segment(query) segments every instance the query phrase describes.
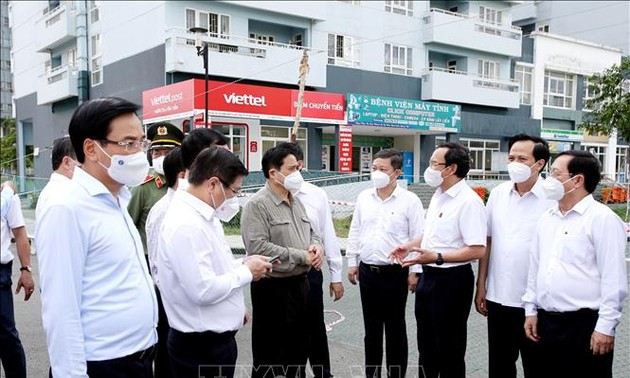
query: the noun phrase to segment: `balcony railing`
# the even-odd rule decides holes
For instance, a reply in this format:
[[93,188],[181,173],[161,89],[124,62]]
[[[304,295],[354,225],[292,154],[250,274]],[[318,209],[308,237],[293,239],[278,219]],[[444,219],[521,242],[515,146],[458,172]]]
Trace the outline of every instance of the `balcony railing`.
[[78,95],[78,88],[77,67],[70,65],[65,65],[56,67],[41,75],[40,78],[37,90],[37,101],[38,105],[47,104],[62,100],[70,97],[74,97]]
[[423,100],[435,100],[450,101],[482,105],[512,108],[518,108],[520,99],[520,86],[517,80],[486,77],[473,73],[437,67],[432,67],[423,74],[422,97]]
[[35,31],[37,42],[37,52],[43,52],[53,49],[77,37],[76,24],[76,16],[74,6],[72,2],[68,2],[57,6],[44,13],[43,17],[37,22]]
[[427,25],[424,39],[424,43],[437,43],[493,53],[508,56],[521,56],[521,49],[522,30],[518,27],[510,25],[497,23],[474,16],[447,11],[442,9],[432,8],[423,18],[423,22]]
[[[208,44],[211,74],[215,75],[233,77],[242,77],[247,75],[250,71],[255,74],[256,79],[289,84],[295,84],[297,75],[293,71],[289,72],[284,66],[293,62],[298,66],[304,50],[308,50],[310,70],[307,79],[308,85],[319,86],[325,86],[326,70],[326,56],[325,51],[304,46],[275,42],[262,41],[241,36],[224,34],[207,36],[203,38],[203,42]],[[172,72],[176,71],[202,73],[202,67],[195,56],[195,35],[185,29],[177,27],[171,27],[166,30],[166,72]]]

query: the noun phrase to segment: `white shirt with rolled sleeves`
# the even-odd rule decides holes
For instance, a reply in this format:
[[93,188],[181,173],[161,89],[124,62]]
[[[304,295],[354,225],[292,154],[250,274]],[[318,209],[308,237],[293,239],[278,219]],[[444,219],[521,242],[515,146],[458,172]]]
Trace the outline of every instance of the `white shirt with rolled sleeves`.
[[11,207],[11,202],[14,195],[15,194],[12,188],[8,186],[5,186],[0,193],[0,217],[4,217]]
[[178,331],[186,333],[211,331],[218,333],[237,330],[243,326],[245,311],[243,288],[252,281],[252,275],[248,267],[241,260],[234,259],[230,248],[226,241],[221,223],[214,215],[214,209],[206,203],[184,190],[177,190],[166,213],[163,221],[158,245],[157,264],[159,275],[159,286],[170,327]]
[[[358,266],[360,261],[373,265],[390,265],[389,255],[394,248],[422,235],[425,227],[424,210],[421,202],[417,195],[397,185],[390,197],[384,200],[379,199],[376,189],[370,188],[361,192],[357,199],[348,237],[346,256],[349,268]],[[411,271],[419,271],[420,266],[413,266]]]
[[139,234],[127,211],[127,204],[131,195],[126,187],[121,188],[116,199],[101,182],[76,166],[72,180],[76,183],[65,197],[57,197],[46,205],[36,225],[35,238],[37,244],[42,306],[42,320],[47,339],[49,355],[53,377],[87,377],[87,361],[100,361],[124,357],[151,347],[157,342],[157,303],[153,283],[149,275]]
[[521,196],[515,189],[515,184],[510,181],[500,184],[491,191],[486,207],[488,219],[488,234],[492,239],[487,282],[487,299],[505,306],[523,308],[522,298],[526,288],[531,246],[537,223],[543,213],[554,206],[558,202],[546,199],[542,190],[543,180],[540,176],[530,191]]
[[172,188],[168,188],[166,194],[159,200],[155,203],[149,212],[146,219],[145,228],[147,239],[147,247],[149,267],[154,282],[157,286],[159,282],[157,264],[157,254],[162,222],[165,215],[169,207],[175,192]]
[[0,264],[6,264],[10,262],[15,258],[10,248],[12,239],[11,230],[17,228],[24,227],[25,223],[21,207],[21,202],[18,195],[12,195],[8,201],[8,212],[0,218]]
[[[427,213],[425,230],[421,244],[421,248],[446,255],[450,252],[458,250],[468,246],[485,246],[487,235],[487,221],[486,210],[483,202],[477,193],[469,187],[465,180],[461,180],[445,192],[438,188],[432,198]],[[470,262],[462,262],[460,263],[445,263],[441,265],[429,264],[430,266],[440,268],[448,268],[466,264]]]
[[539,308],[553,312],[570,312],[585,308],[598,310],[599,317],[594,330],[613,337],[621,317],[624,300],[628,293],[625,253],[627,241],[626,227],[619,217],[606,206],[594,200],[593,195],[588,195],[563,216],[557,205],[543,214],[537,225],[537,230],[532,245],[527,287],[523,300],[525,307],[526,317],[536,315]]
[[315,233],[322,241],[331,276],[331,282],[342,282],[342,276],[343,263],[338,240],[335,231],[327,194],[324,190],[308,182],[304,182],[300,190],[294,194],[301,201],[304,206],[312,228]]
[[50,177],[49,181],[40,193],[37,201],[36,210],[36,221],[49,202],[54,202],[56,197],[65,197],[73,184],[72,180],[61,174],[53,172]]

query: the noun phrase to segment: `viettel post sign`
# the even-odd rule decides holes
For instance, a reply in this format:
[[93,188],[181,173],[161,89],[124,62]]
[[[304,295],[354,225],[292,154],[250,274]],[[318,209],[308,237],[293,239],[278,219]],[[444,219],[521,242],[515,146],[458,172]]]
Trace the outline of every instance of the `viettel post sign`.
[[347,98],[347,123],[351,125],[364,125],[388,127],[403,128],[431,131],[454,132],[461,132],[461,106],[448,104],[404,99],[348,93]]
[[143,109],[143,123],[156,122],[180,118],[184,118],[192,116],[194,112],[194,90],[193,79],[169,85],[144,91],[142,95]]

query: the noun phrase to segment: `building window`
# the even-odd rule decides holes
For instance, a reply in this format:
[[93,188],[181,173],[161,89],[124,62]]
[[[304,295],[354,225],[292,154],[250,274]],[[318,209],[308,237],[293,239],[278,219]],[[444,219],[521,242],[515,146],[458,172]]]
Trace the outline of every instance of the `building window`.
[[[276,146],[277,144],[290,141],[290,139],[292,128],[284,127],[261,126],[262,151],[263,153]],[[307,130],[303,128],[298,129],[297,142],[302,149],[304,155],[305,163],[308,161],[307,156]]]
[[569,109],[573,109],[574,105],[573,101],[575,89],[574,81],[576,76],[565,73],[545,70],[544,94],[543,103],[544,106]]
[[524,65],[518,62],[515,67],[515,79],[519,82],[520,86],[520,104],[527,105],[532,105],[532,89],[533,71],[533,67]]
[[102,70],[103,71],[101,54],[102,54],[101,38],[100,34],[96,34],[91,37],[91,50],[90,48],[91,56],[91,85],[94,86],[102,84],[103,78]]
[[[467,148],[468,148],[471,159],[469,178],[498,178],[498,171],[492,169],[492,153],[500,151],[500,141],[496,140],[472,139],[460,138],[459,144]],[[436,137],[436,148],[445,141],[445,137]]]
[[607,147],[603,145],[599,145],[591,144],[593,145],[586,144],[582,144],[581,147],[582,150],[586,150],[592,154],[599,160],[602,167],[606,167],[605,166],[606,153]]
[[230,15],[205,12],[187,8],[185,11],[186,21],[186,31],[193,27],[202,27],[208,29],[210,37],[214,37],[229,38],[230,32]]
[[11,62],[8,60],[0,60],[0,69],[4,69],[9,70],[11,69]]
[[212,123],[212,128],[223,133],[229,141],[228,144],[232,153],[238,157],[247,168],[247,129],[245,124],[232,124]]
[[384,63],[385,61],[384,70],[386,72],[407,75],[412,75],[412,47],[407,47],[388,44],[385,44],[384,57]]
[[502,21],[502,13],[501,11],[484,6],[479,6],[479,17],[480,21],[491,24],[496,25],[501,25]]
[[76,66],[77,54],[77,49],[75,48],[71,48],[73,49],[68,50],[67,55],[67,65],[74,67]]
[[385,0],[385,11],[396,14],[404,15],[413,16],[413,1],[397,0]]
[[94,23],[100,20],[100,14],[99,9],[101,1],[95,0],[90,0],[89,3],[90,15],[90,19],[91,23]]
[[542,24],[537,27],[537,30],[540,32],[549,33],[549,31],[550,29],[548,24]]
[[630,93],[630,80],[623,80],[621,84],[621,88],[622,94],[625,94]]
[[593,99],[599,95],[599,88],[595,85],[596,83],[588,77],[584,77],[583,92],[583,111],[591,111],[595,109],[588,107],[588,101]]
[[340,35],[332,34],[328,34],[328,64],[338,65],[350,67],[359,67],[360,63],[360,48],[359,43],[356,38]]
[[628,146],[618,146],[617,148],[616,165],[617,181],[623,182],[627,182],[628,178],[627,176],[628,172],[628,166],[627,162]]
[[499,71],[500,63],[496,61],[480,60],[478,62],[478,75],[484,78],[499,79]]
[[250,33],[249,35],[250,41],[251,43],[255,43],[267,45],[273,45],[276,38],[272,35],[266,35],[255,33]]

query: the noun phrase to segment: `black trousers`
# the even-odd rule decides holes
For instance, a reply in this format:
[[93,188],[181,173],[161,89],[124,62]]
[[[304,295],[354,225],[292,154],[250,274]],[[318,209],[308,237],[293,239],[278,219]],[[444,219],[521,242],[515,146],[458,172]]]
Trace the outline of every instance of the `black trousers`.
[[598,318],[598,310],[583,309],[575,312],[555,313],[549,312],[539,309],[537,326],[540,339],[537,345],[538,376],[542,378],[561,377],[582,378],[603,378],[612,377],[613,353],[595,356],[590,349],[590,340]]
[[155,345],[143,351],[137,352],[128,356],[115,359],[99,361],[87,361],[87,373],[90,378],[152,378],[153,374],[152,363],[155,351]]
[[168,319],[164,308],[160,292],[156,286],[156,293],[158,308],[158,323],[157,328],[158,340],[156,352],[154,360],[155,378],[170,378],[173,376],[171,370],[170,363],[170,359],[168,351],[168,339],[170,327],[168,323]]
[[285,376],[289,378],[299,376],[305,370],[309,340],[308,307],[309,284],[305,274],[284,278],[267,278],[251,283],[251,294],[253,311],[252,318],[252,349],[253,359],[252,378],[265,377]]
[[5,264],[0,264],[0,364],[3,368],[7,378],[27,378],[25,353],[16,328],[14,314],[13,293],[11,289],[12,283],[11,277],[12,271],[12,261]]
[[538,376],[534,370],[535,363],[534,350],[534,343],[526,338],[524,330],[525,312],[523,308],[506,306],[490,301],[486,301],[488,313],[487,319],[488,329],[489,357],[489,378],[517,378],[517,372],[516,364],[520,352],[525,378],[537,378]]
[[211,331],[195,333],[183,333],[171,328],[168,339],[168,346],[173,377],[180,378],[190,378],[205,377],[209,378],[220,377],[234,378],[235,369],[238,353],[235,337],[236,331],[217,333]]
[[403,268],[398,265],[377,266],[360,263],[359,270],[359,283],[365,331],[364,343],[365,349],[365,372],[367,378],[380,377],[383,357],[383,330],[385,330],[386,357],[387,377],[405,377],[408,361],[408,347],[405,316],[406,301],[408,294],[408,268]]
[[472,303],[474,286],[474,275],[470,264],[447,268],[439,268],[424,266],[423,271],[417,285],[416,293],[415,314],[418,326],[419,372],[419,377],[444,378],[466,378],[465,358],[467,339],[467,322]]
[[309,284],[308,321],[310,340],[307,355],[315,378],[327,378],[332,377],[328,343],[324,318],[323,289],[323,274],[321,270],[310,269],[307,275]]

